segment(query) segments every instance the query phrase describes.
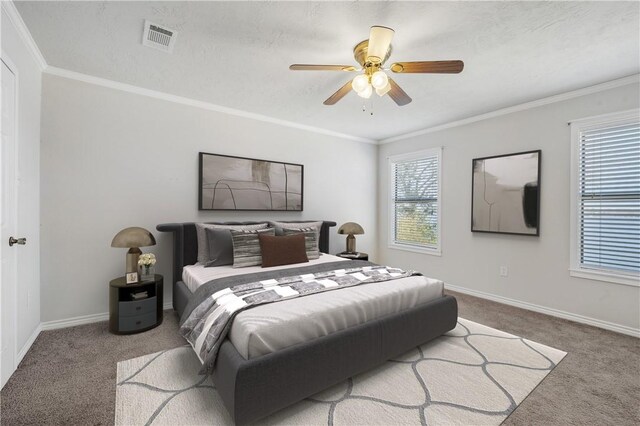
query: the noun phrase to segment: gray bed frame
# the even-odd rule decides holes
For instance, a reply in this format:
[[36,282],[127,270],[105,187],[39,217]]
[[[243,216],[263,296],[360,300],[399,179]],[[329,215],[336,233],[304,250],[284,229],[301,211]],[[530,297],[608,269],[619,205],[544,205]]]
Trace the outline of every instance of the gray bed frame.
[[[375,320],[269,354],[247,360],[240,355],[232,343],[227,339],[221,346],[213,375],[213,381],[230,415],[238,425],[253,422],[383,363],[441,335],[454,328],[457,322],[457,300],[449,295],[443,297],[405,311]],[[159,232],[173,232],[173,307],[181,316],[192,293],[182,280],[183,266],[197,263],[197,243],[195,223],[162,223],[156,227]],[[320,233],[319,250],[326,254],[329,250],[329,228],[335,226],[336,222],[324,221]],[[254,224],[264,222],[216,222],[220,224]],[[302,221],[287,221],[294,224]]]

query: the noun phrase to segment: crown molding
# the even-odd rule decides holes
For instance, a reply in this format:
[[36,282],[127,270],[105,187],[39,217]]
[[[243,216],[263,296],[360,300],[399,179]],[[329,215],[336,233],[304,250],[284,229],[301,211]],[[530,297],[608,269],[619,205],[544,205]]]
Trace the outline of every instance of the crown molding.
[[318,127],[307,125],[210,103],[189,98],[118,82],[48,65],[12,0],[0,0],[1,10],[6,13],[41,70],[49,74],[149,97],[231,115],[252,119],[269,123],[358,142],[381,145],[464,125],[542,106],[610,89],[640,82],[640,73],[607,82],[525,103],[431,127],[378,140],[338,132]]
[[211,103],[144,88],[128,84],[89,75],[52,66],[49,66],[43,71],[48,74],[127,92],[171,102],[203,109],[265,122],[282,126],[335,137],[363,143],[377,144],[376,140],[351,135],[333,131],[327,129],[301,124],[294,122],[275,118],[255,113],[248,112]]
[[248,112],[215,104],[174,95],[114,81],[55,67],[49,66],[41,52],[12,0],[0,0],[2,13],[6,13],[12,23],[34,59],[42,71],[49,74],[136,94],[208,110],[283,126],[358,142],[377,144],[377,140],[355,136],[326,129],[275,118],[260,114]]
[[513,106],[459,120],[444,124],[428,128],[383,139],[379,141],[379,144],[385,144],[443,130],[460,126],[488,119],[534,108],[591,94],[631,84],[640,83],[640,74],[632,75],[603,83],[572,91]]
[[12,23],[34,59],[41,70],[45,70],[48,67],[45,59],[30,33],[20,14],[11,0],[3,0],[0,2],[2,12],[6,13],[9,19]]

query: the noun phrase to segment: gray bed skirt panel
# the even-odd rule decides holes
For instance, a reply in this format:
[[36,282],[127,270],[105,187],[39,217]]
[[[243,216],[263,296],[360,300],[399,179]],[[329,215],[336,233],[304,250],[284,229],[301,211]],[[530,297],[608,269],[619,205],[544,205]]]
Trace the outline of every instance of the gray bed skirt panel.
[[334,385],[348,378],[377,366],[394,357],[398,356],[455,328],[457,321],[457,300],[450,296],[443,297],[406,311],[360,325],[305,343],[299,344],[275,353],[247,360],[243,358],[228,339],[221,347],[213,376],[214,383],[230,414],[238,425],[255,421]]
[[174,284],[173,290],[173,309],[178,313],[179,317],[181,317],[192,293],[183,281],[179,281]]

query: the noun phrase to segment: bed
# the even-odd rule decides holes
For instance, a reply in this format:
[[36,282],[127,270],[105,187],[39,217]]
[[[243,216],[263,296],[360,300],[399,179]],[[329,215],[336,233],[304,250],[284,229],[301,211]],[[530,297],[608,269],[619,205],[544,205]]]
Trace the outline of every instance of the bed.
[[[220,347],[212,377],[230,415],[238,425],[252,422],[323,390],[347,378],[372,368],[454,328],[457,320],[457,304],[455,298],[444,295],[442,282],[428,279],[419,281],[410,277],[397,281],[374,283],[258,306],[238,314],[226,339]],[[158,224],[157,231],[173,233],[173,307],[181,316],[198,287],[211,279],[237,275],[238,279],[260,269],[222,267],[206,268],[196,263],[197,243],[195,223]],[[319,246],[322,256],[308,263],[310,268],[324,263],[346,265],[360,263],[329,255],[329,230],[336,222],[323,221],[319,235]],[[225,225],[246,225],[260,222],[224,222]],[[277,269],[295,268],[300,265],[286,265]],[[341,293],[339,301],[329,293]],[[301,321],[301,315],[312,320]]]

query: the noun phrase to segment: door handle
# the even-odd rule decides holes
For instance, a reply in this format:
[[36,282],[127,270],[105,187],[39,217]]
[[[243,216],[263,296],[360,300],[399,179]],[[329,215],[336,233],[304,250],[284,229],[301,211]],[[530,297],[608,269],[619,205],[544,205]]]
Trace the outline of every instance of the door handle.
[[21,245],[25,245],[27,241],[26,238],[18,238],[10,237],[9,240],[9,245],[10,247],[14,245],[15,244]]

